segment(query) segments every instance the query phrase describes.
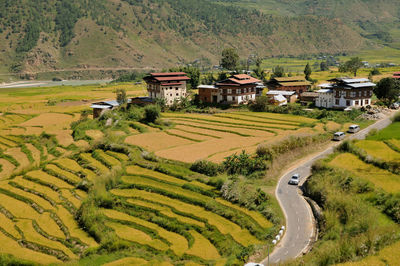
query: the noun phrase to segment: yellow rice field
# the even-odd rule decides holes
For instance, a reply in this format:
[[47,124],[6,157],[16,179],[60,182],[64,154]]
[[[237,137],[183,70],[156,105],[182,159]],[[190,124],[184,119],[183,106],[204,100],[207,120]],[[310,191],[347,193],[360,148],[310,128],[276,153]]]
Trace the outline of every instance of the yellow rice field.
[[369,181],[370,182],[376,186],[374,187],[380,188],[390,193],[397,193],[400,189],[400,181],[399,176],[386,171],[369,164],[365,163],[359,159],[355,155],[348,153],[343,153],[334,158],[330,163],[330,165],[341,168],[347,170],[351,172],[355,175]]
[[88,163],[88,165],[94,168],[102,174],[105,174],[109,172],[109,169],[100,162],[93,158],[91,154],[87,153],[81,153],[79,156],[80,158],[84,160],[85,163]]
[[400,153],[397,152],[388,147],[385,143],[381,141],[368,140],[364,140],[356,143],[355,145],[360,148],[367,152],[370,155],[378,159],[380,159],[386,161],[399,161],[400,163]]
[[237,225],[230,221],[218,215],[208,211],[201,207],[193,205],[187,203],[154,193],[140,190],[133,189],[125,190],[115,189],[111,192],[118,196],[128,197],[132,197],[141,198],[150,201],[156,202],[170,207],[175,209],[180,212],[195,216],[205,220],[211,225],[215,226],[221,233],[225,234],[229,234],[239,243],[245,246],[248,246],[252,244],[259,244],[260,242],[246,230],[241,228]]
[[195,239],[193,245],[186,253],[190,255],[196,256],[202,258],[206,260],[215,260],[220,258],[220,256],[217,250],[208,239],[207,239],[195,230],[191,230],[190,233],[194,238]]

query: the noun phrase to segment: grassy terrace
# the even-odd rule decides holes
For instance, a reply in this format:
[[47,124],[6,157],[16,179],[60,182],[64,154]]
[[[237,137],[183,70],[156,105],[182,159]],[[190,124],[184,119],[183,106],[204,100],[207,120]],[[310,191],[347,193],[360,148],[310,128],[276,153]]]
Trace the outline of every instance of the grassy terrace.
[[398,129],[399,122],[395,122],[390,126],[375,134],[368,136],[367,140],[357,141],[343,144],[336,154],[317,164],[314,168],[313,175],[305,186],[306,194],[319,203],[323,210],[323,218],[319,221],[320,231],[320,240],[316,244],[311,252],[303,258],[296,260],[292,265],[299,265],[304,263],[308,265],[319,265],[323,263],[346,265],[397,265],[398,261],[400,234],[400,215],[399,211],[400,201],[400,176],[398,171],[399,151],[386,143],[395,143],[400,137]]

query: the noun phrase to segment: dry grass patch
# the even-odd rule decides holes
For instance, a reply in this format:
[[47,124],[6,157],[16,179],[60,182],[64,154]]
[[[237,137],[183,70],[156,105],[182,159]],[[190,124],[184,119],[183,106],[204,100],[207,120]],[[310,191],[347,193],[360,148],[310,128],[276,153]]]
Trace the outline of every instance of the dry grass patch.
[[25,153],[23,153],[19,147],[15,147],[17,148],[11,148],[4,152],[6,154],[11,156],[20,163],[20,166],[16,169],[18,170],[23,169],[31,165],[31,164]]
[[99,173],[103,174],[107,174],[109,171],[109,169],[100,162],[95,159],[88,153],[81,153],[79,156],[80,158],[92,168],[93,168],[100,172]]
[[31,189],[32,189],[45,195],[52,200],[57,203],[60,203],[59,194],[50,188],[46,186],[43,186],[34,182],[24,179],[20,176],[17,177],[12,180],[12,181],[26,188]]
[[265,228],[269,228],[273,226],[273,224],[269,221],[261,214],[257,212],[249,210],[245,208],[243,208],[225,200],[217,198],[218,199],[215,199],[217,202],[229,208],[232,208],[238,210],[242,213],[250,217],[258,223],[261,227]]
[[334,158],[329,164],[335,167],[338,167],[347,170],[351,172],[355,175],[368,181],[372,183],[377,187],[382,189],[390,193],[397,193],[400,189],[400,180],[399,176],[391,173],[391,172],[381,169],[369,164],[367,164],[362,161],[356,156],[352,154],[348,153],[343,153]]
[[246,115],[244,116],[255,117],[266,118],[268,119],[280,121],[285,121],[299,123],[312,123],[317,121],[317,120],[310,118],[288,114],[269,113],[267,112],[235,112],[232,114]]
[[122,181],[128,184],[132,184],[143,185],[143,186],[155,188],[168,192],[185,197],[192,199],[200,200],[201,201],[206,202],[211,199],[210,198],[201,194],[188,190],[182,188],[178,186],[168,184],[159,182],[151,179],[138,176],[122,176]]
[[56,131],[48,131],[49,134],[54,134],[59,145],[64,146],[62,147],[67,147],[75,142],[72,136],[72,130],[58,130]]
[[15,147],[19,145],[15,142],[1,136],[0,137],[0,143],[6,146],[11,147]]
[[17,200],[13,198],[0,193],[0,199],[1,205],[7,209],[14,217],[19,218],[24,218],[28,217],[32,219],[38,218],[40,214],[27,204],[21,201]]
[[187,181],[170,176],[159,172],[154,171],[144,168],[135,165],[131,165],[126,167],[126,170],[127,174],[132,175],[147,176],[162,180],[171,183],[179,185],[183,185],[189,182],[187,182]]
[[57,113],[43,113],[38,116],[31,119],[20,124],[20,125],[25,127],[34,126],[41,126],[45,128],[50,130],[53,129],[62,129],[69,126],[71,122],[72,122],[76,119],[73,116],[65,114]]
[[106,155],[107,154],[116,158],[121,161],[128,161],[129,159],[129,157],[125,154],[117,152],[110,151],[106,151]]
[[119,237],[123,239],[137,243],[142,245],[146,245],[158,250],[165,251],[169,249],[168,245],[161,241],[157,239],[153,240],[150,236],[143,232],[123,224],[112,222],[106,222],[105,225],[113,229],[117,235]]
[[82,180],[79,177],[72,173],[68,171],[66,171],[53,164],[47,164],[45,167],[45,169],[47,169],[52,172],[63,177],[68,180],[69,180],[73,183],[78,183]]
[[96,152],[96,153],[99,158],[110,167],[119,166],[121,165],[121,162],[115,158],[105,153],[103,150],[98,149],[94,151]]
[[195,143],[190,145],[186,145],[181,147],[176,147],[163,150],[156,152],[156,155],[164,158],[182,161],[188,163],[192,163],[198,160],[205,159],[211,155],[217,153],[225,151],[230,151],[234,149],[239,149],[244,148],[250,146],[256,145],[265,141],[265,138],[257,137],[247,137],[234,136],[224,139],[214,139],[200,143]]
[[94,140],[98,140],[103,138],[104,136],[103,132],[102,132],[99,130],[88,130],[84,132],[86,133],[85,134],[89,137]]
[[84,243],[91,247],[95,247],[99,244],[90,236],[84,231],[80,228],[73,215],[67,211],[64,207],[60,206],[59,206],[57,211],[56,213],[62,221],[67,228],[71,236],[79,239]]
[[50,213],[44,212],[46,213],[41,214],[36,220],[36,221],[42,230],[46,232],[48,234],[62,239],[66,237],[62,231],[60,229],[56,222],[51,218]]
[[54,161],[52,162],[58,164],[56,165],[60,167],[63,169],[76,173],[83,171],[84,168],[83,168],[74,160],[67,158],[62,158]]
[[[2,213],[0,213],[0,227],[15,238],[19,239],[21,236],[17,230],[16,230],[14,226],[14,222],[8,218]],[[1,235],[1,231],[0,233]]]
[[339,124],[332,121],[329,121],[326,123],[326,127],[328,131],[337,131],[341,130],[342,126]]
[[25,248],[21,247],[17,242],[6,236],[0,231],[0,253],[3,254],[10,254],[18,258],[30,261],[32,261],[39,264],[45,264],[45,265],[53,263],[61,263],[61,261],[54,257],[49,255],[38,252]]
[[24,197],[31,200],[41,207],[45,209],[48,209],[51,210],[55,208],[50,204],[50,202],[36,195],[25,191],[7,184],[4,184],[0,187],[2,188],[9,191],[13,193]]
[[40,154],[41,154],[39,150],[30,143],[27,143],[25,144],[28,149],[31,153],[33,158],[36,163],[40,163],[41,159]]
[[1,171],[0,174],[0,180],[5,179],[9,177],[10,177],[13,172],[15,168],[15,166],[7,160],[0,158]]
[[193,246],[185,253],[207,260],[215,260],[220,258],[220,255],[214,245],[211,244],[211,242],[195,230],[191,230],[190,233],[193,237],[194,238],[194,242]]
[[132,145],[139,146],[152,151],[162,150],[173,147],[186,145],[194,143],[194,142],[181,138],[169,135],[164,132],[154,132],[152,133],[145,133],[143,134],[130,136],[125,139],[125,143]]
[[58,178],[48,174],[40,170],[36,170],[27,173],[26,176],[36,179],[40,179],[39,180],[49,184],[52,184],[58,187],[59,188],[63,188],[70,189],[74,187]]
[[47,247],[51,249],[54,249],[62,251],[70,258],[72,259],[76,259],[79,257],[78,256],[74,254],[71,250],[59,242],[48,239],[43,236],[36,231],[33,226],[33,222],[31,220],[27,219],[21,219],[16,222],[17,226],[21,229],[24,235],[24,238],[28,241],[42,245]]
[[248,246],[252,244],[259,244],[260,242],[245,229],[241,229],[239,226],[225,218],[204,209],[204,208],[190,204],[164,196],[154,193],[141,190],[133,189],[125,190],[115,189],[111,192],[118,196],[140,198],[150,201],[154,202],[171,207],[180,212],[188,214],[188,216],[194,216],[206,220],[209,224],[214,226],[223,234],[230,234],[233,238],[236,241],[244,246]]
[[149,202],[137,199],[128,199],[129,203],[134,205],[149,208],[158,211],[162,214],[169,217],[174,218],[175,218],[179,221],[186,224],[190,224],[202,227],[206,226],[205,225],[204,223],[194,219],[174,213],[169,207],[163,206]]
[[400,161],[400,153],[397,152],[393,150],[389,147],[383,142],[381,141],[367,140],[358,141],[355,145],[360,148],[367,152],[370,155],[376,158],[386,161]]
[[211,139],[212,137],[186,132],[176,129],[169,129],[167,132],[173,135],[176,135],[177,137],[181,137],[185,139],[192,139],[198,141],[203,141]]
[[73,195],[69,189],[64,189],[60,191],[62,192],[61,193],[64,198],[65,198],[74,205],[78,210],[82,203],[82,202]]
[[131,222],[154,230],[158,233],[160,237],[168,241],[171,245],[171,249],[177,256],[182,256],[188,248],[188,243],[186,239],[182,236],[178,234],[168,231],[161,227],[153,223],[148,222],[144,220],[134,217],[124,213],[113,210],[105,209],[103,211],[106,216],[112,219],[114,219]]
[[134,265],[138,265],[143,266],[148,264],[148,261],[144,260],[144,259],[132,257],[127,257],[129,258],[124,258],[119,260],[104,264],[103,266],[117,266]]

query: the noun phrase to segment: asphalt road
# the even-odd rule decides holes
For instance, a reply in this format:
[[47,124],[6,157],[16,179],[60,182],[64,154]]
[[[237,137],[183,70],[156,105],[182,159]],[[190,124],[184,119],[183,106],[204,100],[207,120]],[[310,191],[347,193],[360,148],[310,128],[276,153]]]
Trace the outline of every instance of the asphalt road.
[[[340,144],[340,141],[309,160],[291,170],[283,175],[279,181],[275,192],[276,196],[285,215],[286,219],[286,231],[282,239],[277,245],[274,251],[269,258],[270,265],[278,264],[281,262],[298,257],[305,252],[315,237],[315,228],[313,215],[310,206],[302,196],[300,191],[297,186],[289,185],[288,182],[292,175],[296,173],[300,174],[300,185],[304,183],[311,174],[311,167],[315,161],[325,157],[333,152],[335,147]],[[390,116],[379,121],[367,128],[347,138],[348,139],[364,139],[370,130],[375,129],[381,130],[391,124]],[[268,266],[268,257],[260,263]]]

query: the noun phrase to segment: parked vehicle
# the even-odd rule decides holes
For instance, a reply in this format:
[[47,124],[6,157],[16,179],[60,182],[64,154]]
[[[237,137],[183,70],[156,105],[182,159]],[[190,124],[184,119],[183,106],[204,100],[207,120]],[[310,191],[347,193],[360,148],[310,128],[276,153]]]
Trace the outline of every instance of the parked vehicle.
[[335,134],[334,132],[333,139],[333,140],[340,141],[344,139],[345,137],[345,133],[343,132],[336,132]]
[[298,174],[294,174],[289,181],[289,184],[294,185],[298,185],[299,183],[300,175]]
[[398,109],[400,108],[400,103],[398,102],[391,104],[390,108],[393,109],[397,110]]
[[360,131],[360,129],[359,125],[353,125],[349,126],[348,132],[351,133],[356,133]]

